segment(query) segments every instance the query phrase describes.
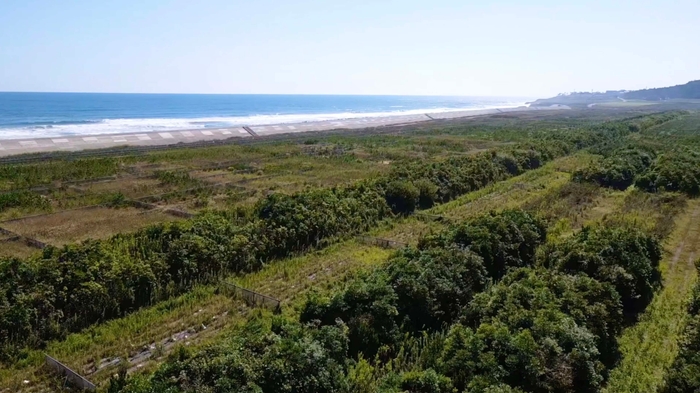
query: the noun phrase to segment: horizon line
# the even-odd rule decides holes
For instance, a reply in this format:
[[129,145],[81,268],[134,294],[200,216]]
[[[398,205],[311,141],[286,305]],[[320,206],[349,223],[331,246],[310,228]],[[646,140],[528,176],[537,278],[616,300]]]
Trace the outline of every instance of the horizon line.
[[540,96],[530,95],[465,95],[443,94],[369,94],[347,93],[169,93],[147,92],[101,92],[79,91],[22,91],[0,90],[0,94],[94,94],[117,95],[215,95],[228,96],[232,95],[245,96],[245,95],[252,96],[366,96],[389,97],[481,97],[504,98],[534,98]]

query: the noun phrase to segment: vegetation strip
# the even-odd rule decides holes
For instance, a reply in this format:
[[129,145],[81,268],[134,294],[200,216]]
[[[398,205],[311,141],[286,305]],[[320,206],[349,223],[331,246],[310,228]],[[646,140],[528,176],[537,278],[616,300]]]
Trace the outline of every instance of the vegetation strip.
[[662,384],[665,375],[678,353],[679,339],[686,322],[686,310],[685,306],[695,280],[694,258],[700,254],[700,223],[697,218],[700,213],[700,201],[691,200],[685,215],[679,217],[677,225],[667,244],[666,255],[661,265],[664,278],[664,286],[636,325],[624,331],[620,339],[620,348],[623,356],[620,364],[611,374],[611,378],[605,391],[609,393],[624,392],[655,392]]

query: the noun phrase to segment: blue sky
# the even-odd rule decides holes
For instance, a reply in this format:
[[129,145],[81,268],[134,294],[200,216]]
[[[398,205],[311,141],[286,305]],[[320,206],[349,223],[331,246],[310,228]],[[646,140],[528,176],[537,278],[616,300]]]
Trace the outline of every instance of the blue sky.
[[1,0],[0,13],[0,91],[74,91],[103,92],[353,94],[489,95],[502,96],[550,96],[559,92],[641,88],[672,85],[700,78],[700,0],[577,1],[573,0],[487,1],[449,0],[414,1],[208,0],[130,0],[112,1],[80,0]]

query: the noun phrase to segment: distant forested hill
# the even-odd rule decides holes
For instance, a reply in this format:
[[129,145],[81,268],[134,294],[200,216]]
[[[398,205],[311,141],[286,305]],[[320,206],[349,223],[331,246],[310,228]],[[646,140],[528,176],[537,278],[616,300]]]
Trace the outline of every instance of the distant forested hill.
[[700,99],[700,80],[696,80],[685,84],[670,87],[649,89],[626,92],[622,97],[626,99],[647,100],[658,101],[656,100],[679,99]]
[[561,94],[555,97],[537,100],[530,105],[534,106],[548,106],[557,104],[562,105],[580,106],[600,103],[621,100],[634,100],[657,101],[676,99],[700,99],[700,80],[696,80],[680,85],[669,87],[630,91],[586,92],[578,92],[565,94]]

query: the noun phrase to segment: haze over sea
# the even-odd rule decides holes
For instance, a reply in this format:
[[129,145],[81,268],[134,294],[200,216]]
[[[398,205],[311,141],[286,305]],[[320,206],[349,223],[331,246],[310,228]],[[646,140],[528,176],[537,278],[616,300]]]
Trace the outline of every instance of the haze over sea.
[[245,125],[276,124],[364,117],[372,117],[521,106],[531,99],[519,97],[463,97],[405,96],[317,95],[221,95],[187,94],[122,94],[88,93],[8,93],[0,93],[0,139],[33,138],[73,135],[86,135],[230,127]]

